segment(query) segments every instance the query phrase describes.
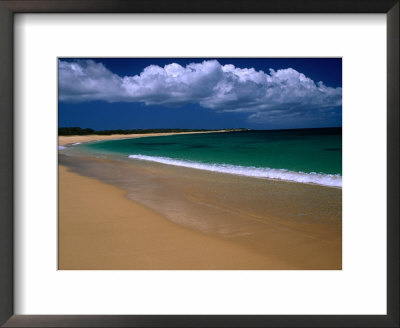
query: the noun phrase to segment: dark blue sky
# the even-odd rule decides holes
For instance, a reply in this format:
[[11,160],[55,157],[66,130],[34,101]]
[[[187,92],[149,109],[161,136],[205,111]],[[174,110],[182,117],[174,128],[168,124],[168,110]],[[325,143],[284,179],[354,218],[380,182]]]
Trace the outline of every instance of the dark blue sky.
[[[342,62],[340,58],[90,58],[73,59],[59,58],[59,89],[58,118],[60,127],[77,126],[99,130],[108,129],[185,128],[203,128],[210,129],[229,128],[276,129],[341,126],[342,116],[341,98],[342,76]],[[202,66],[175,75],[176,68],[160,72],[148,69],[148,74],[140,77],[123,80],[125,76],[132,77],[140,74],[147,66],[156,65],[162,68],[172,63],[179,64],[178,71],[182,72],[188,64],[214,60],[219,62]],[[239,69],[254,69],[250,73],[234,70]],[[279,74],[270,73],[270,69],[281,70]],[[233,69],[221,69],[225,65],[232,65]],[[319,80],[323,82],[322,86],[318,84]],[[262,70],[265,74],[256,72]]]

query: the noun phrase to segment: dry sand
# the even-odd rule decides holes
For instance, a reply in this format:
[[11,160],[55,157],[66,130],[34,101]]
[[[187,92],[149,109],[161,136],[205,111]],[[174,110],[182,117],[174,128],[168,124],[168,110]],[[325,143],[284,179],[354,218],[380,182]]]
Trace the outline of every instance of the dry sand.
[[292,268],[289,264],[250,251],[226,240],[222,240],[173,224],[160,215],[126,198],[123,191],[117,188],[92,179],[69,172],[65,167],[59,165],[59,270],[76,269],[220,269],[264,269],[269,267]]

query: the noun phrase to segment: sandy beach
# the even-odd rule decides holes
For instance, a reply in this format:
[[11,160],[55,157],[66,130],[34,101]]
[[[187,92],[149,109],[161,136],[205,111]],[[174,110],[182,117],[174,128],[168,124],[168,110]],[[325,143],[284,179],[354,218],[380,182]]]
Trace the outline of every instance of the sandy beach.
[[[340,270],[342,261],[341,236],[341,189],[277,181],[253,179],[225,174],[211,174],[195,170],[155,164],[116,163],[104,159],[78,158],[63,155],[59,159],[59,270],[78,269],[185,269],[189,270],[204,269],[252,269],[305,270],[309,269]],[[59,137],[59,145],[85,141],[115,139],[120,136],[87,136]],[[144,136],[140,135],[129,136],[124,134],[124,138]]]
[[160,215],[139,204],[127,199],[124,191],[92,179],[80,176],[70,172],[63,166],[59,166],[59,270],[78,269],[111,269],[115,270],[128,269],[209,269],[262,268],[269,265],[285,268],[291,267],[280,261],[248,251],[228,241],[215,238],[181,227],[170,222]]
[[59,146],[63,146],[68,144],[88,142],[94,141],[109,140],[121,139],[138,138],[144,137],[163,136],[181,134],[186,134],[209,133],[213,133],[226,132],[226,130],[217,130],[215,131],[188,132],[184,132],[158,133],[134,134],[124,134],[102,135],[85,135],[63,136],[58,136],[58,142]]

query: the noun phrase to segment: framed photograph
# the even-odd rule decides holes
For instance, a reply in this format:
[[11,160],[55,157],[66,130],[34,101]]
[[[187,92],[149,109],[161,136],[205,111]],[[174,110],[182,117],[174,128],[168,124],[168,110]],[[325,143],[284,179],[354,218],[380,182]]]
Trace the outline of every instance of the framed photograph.
[[314,326],[354,326],[399,327],[398,309],[399,86],[399,1],[303,2],[289,0],[280,2],[185,3],[181,1],[92,1],[83,3],[66,1],[0,1],[1,42],[1,146],[1,220],[0,323],[6,327],[70,326],[77,327],[121,326]]

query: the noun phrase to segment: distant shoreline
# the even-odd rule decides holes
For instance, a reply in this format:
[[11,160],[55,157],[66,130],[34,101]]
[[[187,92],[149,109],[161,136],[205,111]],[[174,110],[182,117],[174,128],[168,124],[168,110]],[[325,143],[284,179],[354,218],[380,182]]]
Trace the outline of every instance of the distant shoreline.
[[58,135],[62,136],[81,135],[107,135],[120,134],[124,135],[131,134],[138,134],[161,133],[170,133],[193,132],[198,132],[221,131],[245,131],[250,130],[245,128],[232,128],[210,129],[197,129],[175,128],[164,128],[160,129],[156,128],[148,129],[123,129],[101,130],[95,130],[90,128],[70,127],[58,127]]
[[242,129],[228,129],[224,130],[212,130],[198,131],[176,132],[144,133],[122,134],[100,135],[93,134],[87,135],[58,135],[58,146],[64,146],[70,144],[77,143],[81,143],[94,141],[111,140],[123,139],[136,138],[146,137],[161,136],[175,135],[180,134],[193,134],[216,133],[242,131]]

